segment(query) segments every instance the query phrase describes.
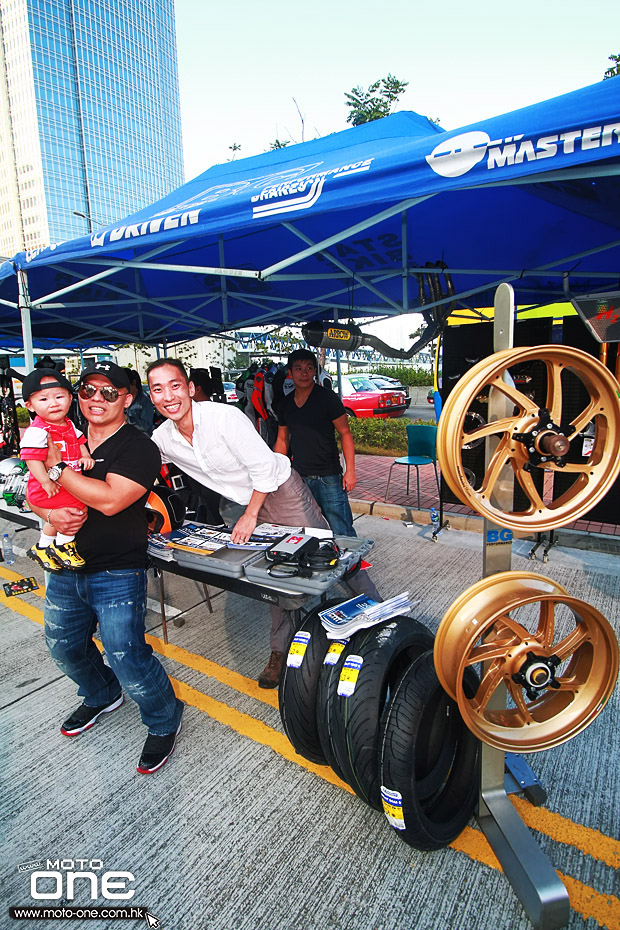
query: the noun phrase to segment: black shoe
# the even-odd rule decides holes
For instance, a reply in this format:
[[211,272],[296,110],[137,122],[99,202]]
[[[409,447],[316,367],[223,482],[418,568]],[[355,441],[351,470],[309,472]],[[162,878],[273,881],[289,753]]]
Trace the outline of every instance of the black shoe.
[[122,692],[119,697],[109,704],[101,706],[89,706],[83,704],[65,720],[61,727],[61,733],[66,736],[74,736],[91,728],[101,715],[113,711],[122,705],[124,698]]
[[145,742],[140,759],[137,766],[138,773],[143,774],[149,774],[153,773],[163,766],[174,750],[176,743],[177,736],[181,729],[181,723],[180,721],[176,732],[162,736],[149,735]]

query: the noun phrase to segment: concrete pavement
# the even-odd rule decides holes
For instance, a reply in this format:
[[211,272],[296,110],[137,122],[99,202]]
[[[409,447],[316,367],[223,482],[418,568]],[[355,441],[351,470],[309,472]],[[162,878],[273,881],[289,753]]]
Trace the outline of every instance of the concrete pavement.
[[[182,627],[169,624],[170,645],[163,645],[156,585],[152,585],[147,634],[187,705],[177,751],[157,775],[142,777],[134,771],[145,734],[132,701],[71,740],[59,735],[59,723],[77,704],[74,687],[49,660],[42,633],[43,591],[0,600],[3,651],[2,870],[5,927],[20,925],[7,917],[7,906],[76,904],[103,906],[110,902],[102,893],[103,872],[125,872],[106,893],[136,892],[131,898],[110,903],[148,908],[163,930],[257,930],[266,926],[290,930],[441,930],[524,930],[531,926],[474,820],[451,846],[436,853],[420,853],[403,843],[381,814],[365,806],[329,769],[309,763],[295,754],[281,730],[276,693],[258,689],[254,681],[268,654],[269,612],[264,604],[211,588],[213,614],[208,613],[200,584],[168,576],[165,601]],[[550,794],[545,808],[535,808],[519,797],[514,803],[569,889],[571,900],[570,930],[620,929],[618,824],[620,820],[617,761],[620,756],[620,703],[617,692],[589,729],[557,748],[526,757]],[[374,539],[373,576],[385,597],[407,590],[421,602],[414,614],[434,632],[451,601],[481,575],[481,535],[464,529],[445,530],[433,545],[428,526],[363,514],[356,519],[357,534]],[[553,578],[575,595],[598,607],[619,633],[620,561],[615,552],[587,551],[564,545],[552,549],[548,563],[528,560],[530,542],[517,540],[513,547],[513,566]],[[1,580],[42,573],[22,554],[35,535],[27,529],[16,536],[18,562],[0,566]],[[67,877],[72,868],[96,875],[76,880],[76,901],[67,901]],[[31,884],[34,871],[56,872],[61,876],[36,878],[35,891],[60,897],[33,900]],[[65,919],[70,926],[107,927],[104,920]],[[27,919],[23,927],[58,928],[58,921]],[[15,528],[0,520],[0,532]],[[121,920],[121,927],[143,925]]]

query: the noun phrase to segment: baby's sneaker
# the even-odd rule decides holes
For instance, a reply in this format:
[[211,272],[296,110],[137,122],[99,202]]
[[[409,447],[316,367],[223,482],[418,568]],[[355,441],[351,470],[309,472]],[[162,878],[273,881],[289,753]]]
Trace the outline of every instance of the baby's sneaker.
[[26,553],[28,557],[37,562],[47,571],[52,572],[57,572],[62,571],[62,566],[58,560],[50,552],[50,547],[41,547],[35,544]]
[[74,571],[80,571],[85,567],[86,563],[76,550],[75,542],[72,540],[63,544],[52,543],[48,548],[47,552],[65,568]]

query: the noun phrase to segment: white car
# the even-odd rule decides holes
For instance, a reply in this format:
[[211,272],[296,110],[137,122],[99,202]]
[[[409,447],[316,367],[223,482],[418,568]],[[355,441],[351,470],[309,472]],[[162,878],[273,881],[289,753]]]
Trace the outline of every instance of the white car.
[[408,390],[399,380],[382,375],[372,374],[367,376],[370,381],[380,389],[400,391],[404,392],[406,397],[406,407],[408,408],[411,403],[411,399],[408,395]]
[[226,403],[236,404],[238,401],[238,396],[236,390],[235,383],[228,381],[224,381],[223,385],[226,397]]
[[370,381],[382,382],[386,382],[389,384],[391,389],[396,390],[406,391],[406,389],[402,383],[398,380],[384,375],[376,374],[370,374],[366,376]]

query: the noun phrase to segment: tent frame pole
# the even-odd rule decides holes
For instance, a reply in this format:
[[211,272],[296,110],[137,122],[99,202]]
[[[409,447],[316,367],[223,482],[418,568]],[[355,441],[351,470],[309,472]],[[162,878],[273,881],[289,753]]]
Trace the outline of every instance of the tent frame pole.
[[27,273],[20,268],[17,273],[19,298],[18,301],[21,318],[25,365],[27,371],[33,370],[34,366],[34,361],[31,320],[30,310],[32,305],[29,296]]

